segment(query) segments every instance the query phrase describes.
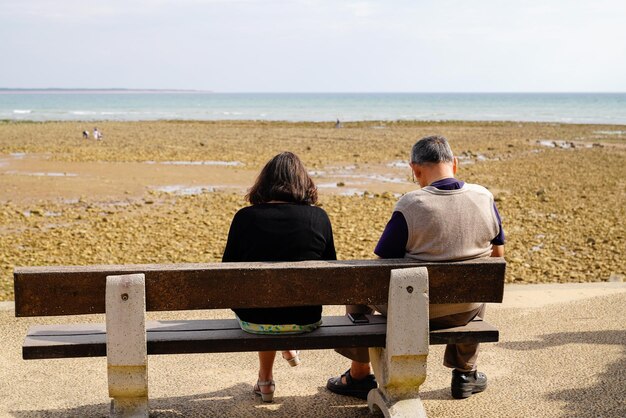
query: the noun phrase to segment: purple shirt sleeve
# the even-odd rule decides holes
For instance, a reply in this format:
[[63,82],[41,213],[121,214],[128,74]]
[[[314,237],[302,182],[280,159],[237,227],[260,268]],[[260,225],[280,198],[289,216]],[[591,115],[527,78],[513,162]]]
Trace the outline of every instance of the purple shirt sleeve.
[[502,226],[501,218],[495,203],[493,204],[495,214],[498,221],[499,229],[498,235],[491,241],[492,246],[493,245],[504,245],[505,243],[505,237],[504,232]]
[[375,254],[382,258],[403,258],[406,253],[406,247],[408,239],[408,227],[405,219],[401,212],[394,211],[384,230],[374,251]]

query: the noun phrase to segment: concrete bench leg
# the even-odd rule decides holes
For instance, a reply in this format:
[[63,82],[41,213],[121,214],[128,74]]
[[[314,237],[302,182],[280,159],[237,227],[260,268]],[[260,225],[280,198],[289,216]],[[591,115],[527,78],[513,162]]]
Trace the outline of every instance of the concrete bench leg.
[[425,409],[419,397],[419,387],[426,379],[426,364],[429,346],[428,291],[428,273],[425,267],[392,270],[390,280],[387,319],[387,327],[386,348],[370,348],[370,356],[376,377],[379,383],[379,388],[368,392],[368,405],[372,413],[380,411],[387,417],[426,417]]
[[120,276],[107,276],[106,292],[107,365],[109,394],[112,399],[110,417],[148,417],[147,345],[146,340],[145,311],[145,279],[144,274],[132,274]]

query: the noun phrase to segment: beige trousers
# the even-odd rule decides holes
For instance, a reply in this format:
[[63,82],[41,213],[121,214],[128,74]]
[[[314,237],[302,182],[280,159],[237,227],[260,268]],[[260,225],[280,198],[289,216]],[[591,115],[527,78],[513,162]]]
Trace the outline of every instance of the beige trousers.
[[[454,368],[460,371],[471,371],[476,369],[479,345],[477,342],[470,344],[450,344],[446,345],[443,364],[447,367]],[[485,310],[485,304],[481,304],[478,308],[465,312],[457,313],[446,316],[430,319],[429,324],[431,330],[441,329],[465,325],[476,317],[484,318]],[[357,347],[355,348],[344,348],[336,349],[335,351],[351,360],[363,363],[370,363],[369,352],[368,347]],[[372,314],[375,310],[385,315],[387,311],[387,305],[374,306],[358,305],[346,305],[346,313],[363,313]],[[437,305],[431,305],[431,308]]]

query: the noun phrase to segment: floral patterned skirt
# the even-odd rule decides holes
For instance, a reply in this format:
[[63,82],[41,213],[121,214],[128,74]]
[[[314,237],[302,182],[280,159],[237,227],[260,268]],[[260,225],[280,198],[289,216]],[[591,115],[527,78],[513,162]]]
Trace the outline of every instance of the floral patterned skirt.
[[293,324],[257,324],[244,321],[237,317],[239,323],[242,330],[249,333],[256,334],[297,334],[310,332],[320,327],[322,323],[322,320],[312,324],[301,325]]

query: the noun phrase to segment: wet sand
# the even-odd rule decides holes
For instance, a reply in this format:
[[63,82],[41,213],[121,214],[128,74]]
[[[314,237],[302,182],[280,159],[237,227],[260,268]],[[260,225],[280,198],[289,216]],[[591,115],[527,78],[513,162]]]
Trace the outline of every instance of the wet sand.
[[13,266],[63,264],[99,264],[203,262],[220,260],[232,215],[245,204],[243,196],[264,163],[279,151],[291,150],[304,160],[319,188],[321,203],[332,219],[339,259],[369,258],[399,195],[415,188],[409,179],[408,153],[414,141],[427,134],[444,134],[461,160],[459,179],[484,185],[494,192],[507,234],[506,256],[508,263],[508,283],[621,281],[626,273],[623,260],[625,250],[626,126],[467,122],[413,123],[368,122],[349,124],[338,130],[331,124],[263,122],[176,122],[104,122],[97,125],[104,134],[104,141],[83,140],[80,133],[92,123],[0,123],[0,300],[12,300],[12,274]]

